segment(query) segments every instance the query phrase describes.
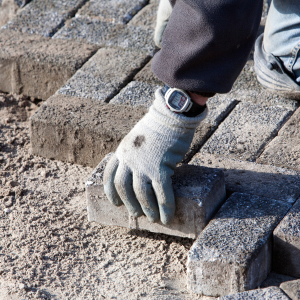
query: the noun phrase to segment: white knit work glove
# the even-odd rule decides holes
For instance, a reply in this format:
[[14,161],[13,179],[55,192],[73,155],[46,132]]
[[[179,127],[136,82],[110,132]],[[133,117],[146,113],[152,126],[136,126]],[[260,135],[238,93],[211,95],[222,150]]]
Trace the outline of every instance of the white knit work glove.
[[161,42],[163,34],[164,31],[167,25],[172,11],[172,7],[169,1],[170,0],[160,0],[160,1],[157,13],[156,25],[155,29],[154,38],[155,45],[160,48],[161,48]]
[[190,145],[196,128],[205,117],[207,113],[207,109],[197,117],[187,117],[181,114],[177,114],[169,110],[166,105],[161,89],[158,89],[155,94],[155,99],[147,114],[143,117],[125,137],[121,142],[115,153],[111,158],[106,167],[104,173],[104,190],[108,198],[112,204],[119,206],[124,203],[130,214],[135,217],[145,214],[151,222],[155,222],[160,219],[163,224],[168,224],[173,220],[175,209],[175,201],[173,192],[171,176],[173,175],[176,164],[182,160]]

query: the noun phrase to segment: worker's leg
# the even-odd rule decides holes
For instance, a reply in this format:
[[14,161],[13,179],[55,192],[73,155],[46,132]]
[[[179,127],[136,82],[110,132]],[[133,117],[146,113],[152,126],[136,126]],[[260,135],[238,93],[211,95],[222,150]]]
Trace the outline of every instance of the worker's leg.
[[271,53],[282,61],[286,69],[295,80],[296,82],[300,83],[300,9],[300,0],[273,0],[273,1],[270,7],[265,29],[263,42],[265,51]]
[[300,45],[300,4],[299,0],[273,0],[269,12],[267,19],[265,31],[257,40],[255,46],[254,60],[255,64],[255,69],[259,82],[273,93],[280,94],[285,97],[295,99],[300,99],[300,67],[300,57],[299,53]]

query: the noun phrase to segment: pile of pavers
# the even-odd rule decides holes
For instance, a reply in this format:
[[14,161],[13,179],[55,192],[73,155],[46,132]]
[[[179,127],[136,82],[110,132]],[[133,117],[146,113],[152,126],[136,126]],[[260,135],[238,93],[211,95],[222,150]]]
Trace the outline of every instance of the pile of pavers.
[[[150,225],[146,219],[132,219],[123,208],[111,208],[103,192],[102,177],[108,154],[114,151],[121,140],[146,112],[153,99],[154,91],[163,84],[151,74],[151,59],[157,50],[152,42],[158,0],[34,0],[25,2],[15,17],[0,29],[0,91],[22,94],[46,100],[31,120],[31,146],[33,154],[48,158],[97,167],[86,183],[88,203],[89,220],[112,225],[126,226],[197,239],[189,252],[187,278],[187,287],[196,294],[232,299],[297,299],[300,283],[300,235],[300,132],[299,128],[300,110],[298,102],[270,94],[259,86],[256,80],[251,56],[230,93],[213,97],[209,101],[209,116],[197,129],[191,147],[174,177],[173,183],[178,207],[174,224],[168,227],[161,224]],[[258,289],[271,270],[295,278],[277,287]]]

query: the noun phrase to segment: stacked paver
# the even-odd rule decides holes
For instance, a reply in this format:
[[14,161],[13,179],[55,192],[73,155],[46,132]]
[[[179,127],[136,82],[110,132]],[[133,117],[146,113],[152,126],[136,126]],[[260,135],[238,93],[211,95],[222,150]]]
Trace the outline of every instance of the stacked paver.
[[[267,93],[256,81],[251,57],[230,93],[213,97],[208,101],[209,113],[207,118],[197,129],[191,146],[183,161],[189,169],[189,175],[208,180],[214,173],[220,180],[210,179],[211,185],[205,185],[206,193],[201,192],[202,186],[196,181],[188,181],[191,186],[186,189],[174,186],[175,191],[188,195],[190,190],[196,191],[188,207],[199,209],[199,214],[194,214],[192,226],[188,221],[190,217],[187,210],[182,216],[184,227],[167,228],[158,223],[153,231],[197,238],[189,253],[188,270],[188,286],[193,292],[210,296],[225,296],[221,299],[286,299],[296,297],[299,289],[299,280],[283,284],[278,288],[251,290],[259,287],[271,270],[296,278],[300,277],[300,220],[299,132],[300,110],[298,102]],[[89,0],[48,1],[32,0],[19,11],[16,17],[0,29],[0,90],[6,92],[23,93],[30,96],[46,100],[39,110],[31,119],[31,142],[32,152],[37,155],[95,167],[109,153],[115,150],[121,140],[146,112],[153,99],[154,91],[163,84],[150,71],[151,58],[157,50],[153,42],[154,24],[158,1],[134,0],[109,0],[103,1]],[[106,201],[100,180],[104,169],[98,166],[87,183],[90,220],[102,222],[100,216],[108,212],[97,206],[100,200]],[[152,229],[146,220],[131,220],[128,215],[124,224],[133,228]],[[222,192],[221,177],[226,184],[228,198],[217,213],[224,200],[224,191],[215,199],[212,192],[218,188]],[[125,216],[126,212],[122,207],[116,209],[116,214]],[[217,202],[211,209],[207,195]]]

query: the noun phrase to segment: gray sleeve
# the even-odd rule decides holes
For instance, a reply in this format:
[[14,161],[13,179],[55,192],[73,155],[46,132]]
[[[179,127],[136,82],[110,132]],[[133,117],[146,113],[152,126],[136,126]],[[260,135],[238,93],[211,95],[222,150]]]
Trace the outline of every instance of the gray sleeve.
[[163,35],[161,50],[153,57],[152,70],[157,77],[170,86],[190,91],[224,93],[229,92],[234,82],[248,59],[251,49],[254,43],[260,22],[262,12],[263,0],[171,0],[173,10],[168,24]]

